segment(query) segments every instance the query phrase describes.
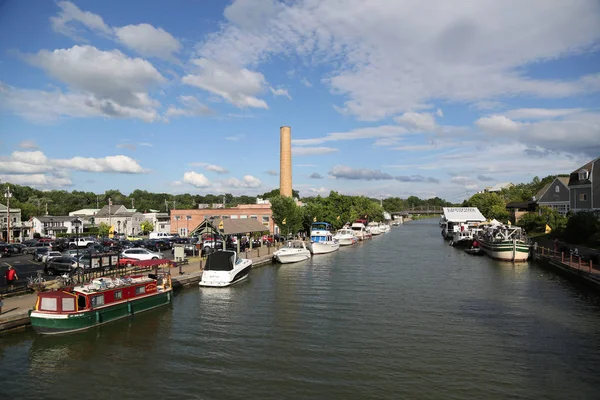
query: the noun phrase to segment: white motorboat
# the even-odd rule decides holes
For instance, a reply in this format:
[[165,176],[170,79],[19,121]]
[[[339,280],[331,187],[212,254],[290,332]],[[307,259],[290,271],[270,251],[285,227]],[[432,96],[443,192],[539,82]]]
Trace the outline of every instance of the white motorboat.
[[298,262],[310,259],[312,255],[311,254],[310,250],[307,249],[305,243],[300,240],[292,240],[287,243],[287,245],[278,250],[273,253],[273,258],[278,262],[283,264],[286,263],[291,263]]
[[358,240],[356,236],[355,237],[354,232],[352,229],[348,228],[344,228],[339,230],[338,230],[334,236],[333,237],[334,241],[336,239],[340,246],[346,246],[355,244]]
[[383,233],[380,228],[378,222],[369,222],[367,226],[367,230],[374,236],[379,235]]
[[391,229],[390,225],[387,223],[380,223],[379,228],[382,233],[388,233]]
[[248,277],[252,266],[252,260],[238,257],[235,251],[227,250],[220,250],[209,254],[204,268],[199,286],[217,287],[225,287],[239,282]]
[[320,254],[330,253],[339,250],[339,243],[333,239],[333,236],[331,232],[332,228],[331,224],[324,222],[314,222],[311,227],[311,251],[313,255]]
[[360,219],[351,224],[351,228],[358,240],[362,240],[371,239],[372,237],[371,233],[366,229],[366,220]]

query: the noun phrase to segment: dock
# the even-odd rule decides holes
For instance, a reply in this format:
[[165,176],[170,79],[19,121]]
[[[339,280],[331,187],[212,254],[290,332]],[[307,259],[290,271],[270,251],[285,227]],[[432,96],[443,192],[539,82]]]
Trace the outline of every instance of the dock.
[[575,255],[571,253],[560,252],[544,247],[539,246],[533,250],[533,260],[543,267],[551,269],[568,277],[597,288],[600,288],[600,265],[594,265],[592,259],[586,259],[581,256]]
[[[29,311],[33,309],[37,297],[37,293],[28,293],[11,297],[5,297],[3,301],[2,313],[0,315],[0,334],[27,329],[30,324],[29,315]],[[187,259],[187,263],[179,265],[170,269],[172,279],[173,289],[177,290],[189,285],[197,285],[201,279],[203,266],[206,259],[197,257]],[[272,254],[276,249],[275,247],[270,249],[266,248],[259,248],[249,251],[240,253],[241,257],[253,259],[253,268],[272,264]]]

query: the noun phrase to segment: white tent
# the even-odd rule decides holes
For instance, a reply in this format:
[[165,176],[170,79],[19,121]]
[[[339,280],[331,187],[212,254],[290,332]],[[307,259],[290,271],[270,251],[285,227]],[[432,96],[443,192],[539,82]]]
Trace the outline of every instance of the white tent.
[[444,216],[444,220],[455,223],[476,222],[483,222],[487,220],[476,207],[443,207]]

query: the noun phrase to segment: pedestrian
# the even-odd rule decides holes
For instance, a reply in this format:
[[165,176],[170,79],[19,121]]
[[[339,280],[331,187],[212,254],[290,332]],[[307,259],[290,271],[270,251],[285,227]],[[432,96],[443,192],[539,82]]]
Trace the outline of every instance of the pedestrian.
[[554,251],[557,252],[558,252],[558,239],[555,237],[553,242],[554,246]]
[[13,266],[10,265],[7,271],[5,276],[7,285],[8,286],[11,291],[14,281],[19,279]]

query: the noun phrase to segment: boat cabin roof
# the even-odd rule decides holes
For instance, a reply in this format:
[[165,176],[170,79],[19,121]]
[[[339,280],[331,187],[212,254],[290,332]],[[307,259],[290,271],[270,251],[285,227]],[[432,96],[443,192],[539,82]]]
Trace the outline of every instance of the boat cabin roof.
[[300,240],[291,240],[293,241],[288,241],[286,247],[289,248],[301,249],[306,248],[304,242]]
[[487,220],[476,207],[443,207],[444,219],[449,222],[457,223],[464,222],[483,222]]
[[209,254],[204,269],[206,271],[232,271],[237,261],[237,257],[235,251],[221,250]]

